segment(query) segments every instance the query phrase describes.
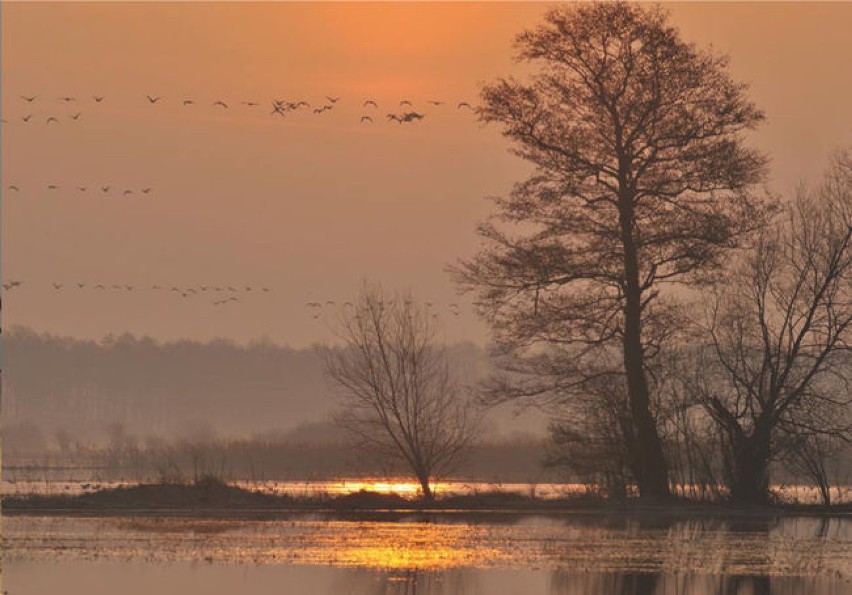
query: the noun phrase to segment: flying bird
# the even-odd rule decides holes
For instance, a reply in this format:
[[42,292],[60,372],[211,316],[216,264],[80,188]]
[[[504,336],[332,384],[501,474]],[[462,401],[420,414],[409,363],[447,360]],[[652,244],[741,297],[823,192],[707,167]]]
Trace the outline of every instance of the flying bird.
[[64,97],[60,97],[59,99],[64,102],[68,103],[76,101],[77,100],[73,97],[66,96]]
[[127,196],[133,193],[133,191],[129,189],[128,189],[123,192],[124,197],[125,196]]
[[337,103],[341,98],[342,97],[334,97],[326,96],[326,100],[327,99],[333,104]]
[[412,105],[411,101],[407,100],[401,100],[399,103],[400,106],[405,106],[403,105],[411,106],[413,106]]
[[58,123],[60,121],[55,117],[51,116],[46,119],[46,123],[48,124],[56,122]]
[[264,292],[268,292],[271,290],[267,287],[262,287],[262,291]]
[[85,192],[87,191],[87,187],[83,186],[78,186],[77,189],[80,192]]
[[102,186],[100,190],[104,193],[109,193],[111,187],[109,186]]
[[249,107],[254,107],[260,105],[256,102],[252,101],[243,101],[242,104]]
[[443,105],[444,102],[439,100],[431,100],[427,103],[437,106]]
[[152,104],[156,104],[161,98],[160,96],[153,97],[149,95],[146,95],[147,100]]
[[189,99],[184,99],[182,103],[184,106],[193,105],[196,103],[193,100]]
[[471,105],[467,102],[461,102],[457,104],[457,109],[466,108],[471,110],[473,109]]
[[102,284],[97,284],[95,287],[96,290],[104,290],[107,288]]
[[79,283],[79,282],[76,284],[79,289],[81,289],[85,287],[85,283]]
[[8,190],[17,191],[15,192],[19,191],[19,187],[15,185],[9,185],[8,188]]
[[93,98],[96,103],[101,103],[104,99],[105,98],[104,96],[100,96],[94,95]]
[[140,191],[144,194],[149,194],[152,190],[152,188],[148,187],[144,188]]
[[214,106],[218,106],[222,107],[226,109],[228,108],[228,106],[225,102],[221,100],[218,100],[213,103]]
[[29,115],[23,116],[21,119],[25,122],[29,122],[33,116],[30,113]]
[[376,108],[378,107],[377,102],[371,99],[369,100],[368,100],[363,103],[363,107],[370,105]]
[[360,120],[361,123],[368,122],[372,123],[373,121],[373,119],[369,116],[365,116],[362,116]]
[[23,96],[22,94],[21,98],[26,101],[26,102],[31,103],[37,99],[37,96]]
[[48,190],[56,190],[58,189],[58,185],[53,184],[49,184],[47,187]]
[[52,284],[54,289],[56,289],[57,290],[62,288],[64,284],[60,283],[54,282]]
[[270,115],[276,115],[285,116],[285,103],[282,101],[275,100],[271,103],[273,103],[273,110]]
[[83,113],[79,112],[75,114],[70,116],[71,119],[77,121],[75,120],[79,120],[82,114]]

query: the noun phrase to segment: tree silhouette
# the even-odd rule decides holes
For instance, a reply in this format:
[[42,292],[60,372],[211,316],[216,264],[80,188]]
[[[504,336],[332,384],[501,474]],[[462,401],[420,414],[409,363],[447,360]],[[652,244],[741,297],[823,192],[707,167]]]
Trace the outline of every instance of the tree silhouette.
[[517,36],[518,59],[539,66],[528,82],[502,78],[484,87],[480,119],[501,126],[515,153],[535,166],[531,177],[515,186],[508,198],[496,199],[498,215],[478,228],[486,246],[479,254],[453,269],[463,289],[476,292],[478,306],[494,330],[498,354],[509,374],[492,387],[492,398],[539,397],[564,403],[585,390],[586,383],[603,379],[626,386],[632,424],[627,451],[633,454],[633,472],[642,496],[661,497],[669,495],[667,468],[652,410],[646,364],[677,325],[679,311],[663,290],[666,285],[702,283],[719,264],[725,250],[737,246],[741,236],[764,219],[766,204],[750,195],[749,189],[763,177],[765,158],[745,146],[740,134],[762,122],[763,114],[745,97],[746,87],[730,78],[727,59],[683,42],[663,10],[621,1],[553,8],[540,26]]

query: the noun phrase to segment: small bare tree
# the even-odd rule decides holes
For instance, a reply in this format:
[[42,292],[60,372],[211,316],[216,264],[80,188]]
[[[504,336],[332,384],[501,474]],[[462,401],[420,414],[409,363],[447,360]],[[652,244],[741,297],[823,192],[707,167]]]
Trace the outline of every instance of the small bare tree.
[[336,329],[345,347],[325,349],[326,373],[343,392],[343,406],[335,420],[354,437],[360,447],[384,460],[400,462],[409,468],[420,484],[425,500],[434,499],[430,483],[450,470],[474,436],[475,426],[469,400],[464,398],[451,373],[445,350],[436,340],[436,330],[431,313],[414,302],[410,295],[386,297],[380,288],[365,285],[354,305],[342,311]]
[[850,429],[846,412],[851,402],[849,383],[852,378],[849,346],[852,339],[852,154],[839,153],[822,184],[814,189],[802,189],[777,224],[760,232],[755,246],[716,293],[706,330],[712,339],[694,385],[701,402],[723,433],[730,458],[729,479],[732,499],[753,505],[765,501],[768,493],[770,461],[784,459],[785,449],[801,447],[810,437],[825,436],[847,439]]

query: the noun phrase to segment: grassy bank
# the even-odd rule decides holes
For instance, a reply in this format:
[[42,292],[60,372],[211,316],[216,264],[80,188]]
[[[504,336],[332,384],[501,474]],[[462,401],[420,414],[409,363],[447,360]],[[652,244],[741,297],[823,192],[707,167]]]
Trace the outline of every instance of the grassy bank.
[[132,514],[140,512],[159,512],[218,515],[246,511],[273,516],[276,512],[355,511],[517,512],[528,513],[590,512],[612,514],[641,514],[646,513],[685,516],[775,515],[784,514],[832,515],[852,514],[852,505],[846,504],[833,506],[780,504],[758,508],[744,508],[722,503],[699,503],[682,500],[674,500],[658,503],[648,503],[635,500],[609,501],[587,495],[579,495],[561,499],[543,499],[527,495],[497,491],[476,494],[448,496],[429,502],[419,499],[408,499],[398,495],[363,491],[345,495],[297,496],[262,493],[242,488],[214,479],[204,479],[194,483],[173,483],[143,484],[72,495],[28,495],[3,498],[2,506],[5,514]]

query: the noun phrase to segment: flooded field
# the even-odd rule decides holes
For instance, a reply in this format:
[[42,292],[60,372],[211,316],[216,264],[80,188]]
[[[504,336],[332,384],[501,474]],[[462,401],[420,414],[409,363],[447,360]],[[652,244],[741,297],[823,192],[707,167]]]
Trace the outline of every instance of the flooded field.
[[86,518],[15,516],[3,518],[4,588],[12,594],[180,593],[184,595],[230,593],[305,593],[328,594],[431,593],[447,595],[536,593],[625,595],[830,594],[852,593],[852,518],[791,518],[738,521],[714,519],[636,519],[590,515],[534,516],[505,515],[385,514],[344,518],[302,515],[272,520],[192,519],[154,517]]

